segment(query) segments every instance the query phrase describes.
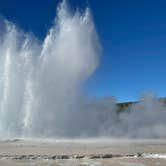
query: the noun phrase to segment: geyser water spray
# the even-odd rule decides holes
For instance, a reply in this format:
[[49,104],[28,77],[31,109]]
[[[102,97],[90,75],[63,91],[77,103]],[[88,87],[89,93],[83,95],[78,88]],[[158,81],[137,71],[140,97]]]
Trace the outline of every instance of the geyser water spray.
[[78,11],[73,14],[69,11],[65,1],[59,5],[57,12],[57,17],[53,26],[49,31],[42,44],[33,36],[22,31],[14,24],[5,20],[1,21],[0,32],[0,136],[8,137],[11,136],[67,136],[74,135],[75,133],[74,129],[77,121],[77,116],[81,103],[81,94],[83,84],[96,68],[98,64],[98,59],[100,55],[100,44],[90,12],[88,8],[81,15]]

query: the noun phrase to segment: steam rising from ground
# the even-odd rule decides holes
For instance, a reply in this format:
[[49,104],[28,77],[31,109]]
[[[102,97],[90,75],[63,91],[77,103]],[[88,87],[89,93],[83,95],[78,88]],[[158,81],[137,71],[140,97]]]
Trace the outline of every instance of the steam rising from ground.
[[[139,102],[136,102],[129,106],[125,108],[121,109],[120,113],[115,114],[115,110],[119,108],[116,107],[116,109],[111,109],[110,116],[108,114],[104,116],[106,117],[104,121],[106,125],[105,125],[103,130],[99,132],[103,133],[108,136],[118,137],[135,138],[165,138],[166,136],[165,129],[166,131],[166,104],[163,100],[159,100],[159,99],[155,94],[147,92],[143,94],[140,98]],[[108,111],[108,103],[104,105],[103,110],[104,106]]]
[[149,93],[143,96],[140,102],[133,105],[127,108],[118,114],[117,111],[116,100],[113,98],[105,98],[87,102],[82,94],[82,88],[86,80],[94,71],[98,65],[98,61],[100,54],[100,45],[93,21],[91,17],[89,9],[86,9],[82,15],[78,11],[74,14],[70,13],[65,2],[62,2],[58,8],[57,13],[57,17],[55,25],[50,29],[42,44],[32,35],[24,33],[13,24],[5,20],[0,20],[0,136],[7,137],[11,136],[48,137],[98,136],[127,137],[166,137],[166,110],[163,103],[153,95]]
[[139,102],[129,107],[128,110],[124,110],[124,113],[120,115],[121,127],[122,125],[125,132],[122,132],[122,134],[127,136],[134,137],[157,138],[166,137],[166,131],[165,133],[166,127],[166,103],[158,98],[152,93],[146,93],[141,96],[141,97]]

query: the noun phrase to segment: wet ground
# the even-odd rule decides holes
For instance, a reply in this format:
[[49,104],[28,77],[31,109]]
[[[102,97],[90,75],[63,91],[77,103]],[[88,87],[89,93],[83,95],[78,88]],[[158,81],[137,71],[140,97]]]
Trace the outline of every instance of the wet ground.
[[131,140],[103,139],[96,139],[74,140],[57,140],[45,139],[41,140],[37,139],[31,139],[27,140],[23,139],[14,139],[10,140],[0,140],[0,166],[63,166],[166,166],[166,140],[162,139],[150,140],[137,140],[135,139]]

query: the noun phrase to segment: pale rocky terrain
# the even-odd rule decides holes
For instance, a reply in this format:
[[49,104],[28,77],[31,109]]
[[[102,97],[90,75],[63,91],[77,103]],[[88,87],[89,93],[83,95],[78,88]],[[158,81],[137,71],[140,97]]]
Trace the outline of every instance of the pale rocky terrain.
[[0,166],[166,166],[166,140],[162,139],[150,140],[138,140],[134,139],[132,140],[102,139],[68,140],[42,139],[14,139],[10,140],[0,140]]

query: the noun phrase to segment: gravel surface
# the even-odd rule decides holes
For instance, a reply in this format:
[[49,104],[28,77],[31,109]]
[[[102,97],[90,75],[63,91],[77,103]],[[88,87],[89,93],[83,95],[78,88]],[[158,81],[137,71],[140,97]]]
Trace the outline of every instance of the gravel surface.
[[10,140],[0,140],[0,166],[48,166],[166,166],[166,140],[162,139],[150,140],[131,140],[127,139],[123,140],[111,139],[100,139],[70,140],[36,139],[14,139]]

